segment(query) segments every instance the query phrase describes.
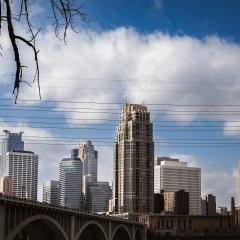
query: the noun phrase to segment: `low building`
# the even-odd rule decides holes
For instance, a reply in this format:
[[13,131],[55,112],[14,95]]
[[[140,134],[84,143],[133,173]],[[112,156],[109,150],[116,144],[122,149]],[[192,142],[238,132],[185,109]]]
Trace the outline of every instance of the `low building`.
[[[187,239],[193,239],[189,237],[202,237],[199,239],[210,239],[203,237],[210,236],[215,237],[212,239],[217,239],[229,236],[234,237],[239,237],[239,228],[236,228],[236,223],[232,216],[198,216],[194,215],[182,216],[165,215],[155,214],[151,214],[149,215],[145,215],[139,216],[139,221],[142,223],[147,225],[149,234],[149,239],[162,239],[161,236],[178,236],[182,238],[183,236],[187,236]],[[226,239],[239,239],[237,238],[223,238]]]
[[99,182],[93,183],[95,182],[89,182],[87,186],[87,197],[86,195],[87,210],[91,212],[99,212],[97,213],[109,212],[109,201],[112,197],[112,192],[111,187],[110,187],[108,182]]
[[14,196],[13,192],[12,191],[12,178],[9,176],[0,176],[0,193],[4,193],[2,194],[9,196]]
[[43,184],[43,202],[45,202],[54,205],[59,205],[59,191],[60,193],[59,181],[55,180],[50,180],[48,181],[44,181]]
[[214,216],[216,215],[216,197],[214,195],[210,194],[207,195],[201,199],[201,215],[205,215]]
[[218,206],[216,210],[216,213],[220,215],[227,215],[228,212],[227,207],[219,206]]
[[164,195],[164,212],[169,213],[171,213],[175,215],[189,215],[189,193],[184,191],[185,190],[178,190],[180,191],[172,192],[165,192]]
[[201,215],[206,216],[207,214],[207,202],[206,198],[201,198]]

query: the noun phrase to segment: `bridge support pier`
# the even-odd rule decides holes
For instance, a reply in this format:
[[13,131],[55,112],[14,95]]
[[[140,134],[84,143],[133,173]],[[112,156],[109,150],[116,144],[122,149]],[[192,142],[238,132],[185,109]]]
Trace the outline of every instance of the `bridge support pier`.
[[108,240],[111,240],[112,234],[112,223],[110,219],[109,224],[109,229],[108,236]]
[[0,240],[4,240],[5,226],[5,206],[1,205],[0,206]]
[[74,240],[75,238],[75,216],[73,215],[71,215],[71,227],[70,240]]

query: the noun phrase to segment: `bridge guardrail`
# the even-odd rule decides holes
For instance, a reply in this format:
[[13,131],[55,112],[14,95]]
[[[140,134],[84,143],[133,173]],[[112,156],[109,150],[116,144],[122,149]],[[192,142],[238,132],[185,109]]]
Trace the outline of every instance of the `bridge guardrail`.
[[117,217],[102,215],[94,213],[90,213],[79,209],[79,210],[62,206],[60,205],[54,205],[43,202],[31,200],[32,199],[21,198],[17,198],[19,197],[5,195],[2,193],[0,193],[0,200],[15,202],[20,203],[32,205],[41,207],[45,207],[57,210],[63,210],[70,213],[79,214],[83,214],[89,216],[99,217],[104,218],[108,220],[115,220],[126,223],[130,223],[141,226],[145,224],[143,224],[136,221],[130,220],[125,219]]

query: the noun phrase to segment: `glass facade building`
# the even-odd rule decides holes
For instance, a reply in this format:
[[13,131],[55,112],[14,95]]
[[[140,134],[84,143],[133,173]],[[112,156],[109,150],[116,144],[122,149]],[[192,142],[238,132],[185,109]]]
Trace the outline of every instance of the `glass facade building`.
[[108,182],[98,182],[94,183],[88,183],[87,190],[87,207],[88,211],[92,212],[96,212],[101,213],[110,211],[109,210],[109,201],[112,197],[112,192],[111,187],[110,187]]
[[95,149],[94,151],[94,146],[90,140],[88,140],[88,141],[80,143],[78,154],[78,156],[81,160],[83,163],[83,193],[86,194],[87,194],[87,187],[88,183],[93,183],[97,182],[97,171],[98,157],[98,153]]
[[2,153],[0,157],[0,175],[1,175],[5,174],[3,172],[4,163],[3,162],[3,156],[8,152],[10,152],[14,150],[18,150],[23,151],[24,149],[24,143],[22,140],[22,136],[23,132],[17,133],[13,133],[8,130],[4,130],[4,135],[2,141]]
[[65,206],[70,208],[81,209],[82,209],[83,205],[83,194],[82,190],[83,170],[83,162],[78,158],[64,158],[60,163],[59,175],[60,197],[60,205]]
[[45,202],[54,205],[59,205],[59,181],[55,180],[50,180],[48,181],[44,181],[43,184],[43,202]]

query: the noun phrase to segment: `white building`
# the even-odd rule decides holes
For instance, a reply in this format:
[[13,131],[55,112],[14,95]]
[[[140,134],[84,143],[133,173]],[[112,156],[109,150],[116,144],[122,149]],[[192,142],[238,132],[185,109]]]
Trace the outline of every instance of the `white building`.
[[97,213],[108,212],[109,210],[109,201],[112,197],[112,190],[108,182],[98,182],[96,183],[88,183],[87,192],[87,209],[92,212],[99,212]]
[[3,157],[3,175],[12,177],[12,190],[13,194],[17,197],[31,199],[37,201],[38,175],[38,156],[30,151],[26,151],[15,150],[6,153]]
[[199,215],[201,212],[201,169],[196,167],[188,167],[186,162],[181,162],[177,159],[173,159],[166,157],[157,158],[155,162],[154,173],[154,193],[160,193],[162,189],[166,192],[172,192],[182,190],[189,192],[189,214]]
[[81,209],[83,206],[83,191],[82,187],[83,171],[83,162],[78,158],[64,158],[60,163],[59,175],[60,195],[60,205],[68,207],[77,209]]
[[59,203],[59,181],[54,180],[50,180],[48,181],[44,181],[43,184],[43,202],[50,203],[48,204],[58,205]]
[[86,194],[87,188],[87,184],[91,182],[92,183],[98,182],[97,181],[97,167],[98,153],[95,149],[94,151],[94,146],[90,140],[80,143],[79,149],[78,152],[78,158],[80,158],[83,163],[83,193]]

